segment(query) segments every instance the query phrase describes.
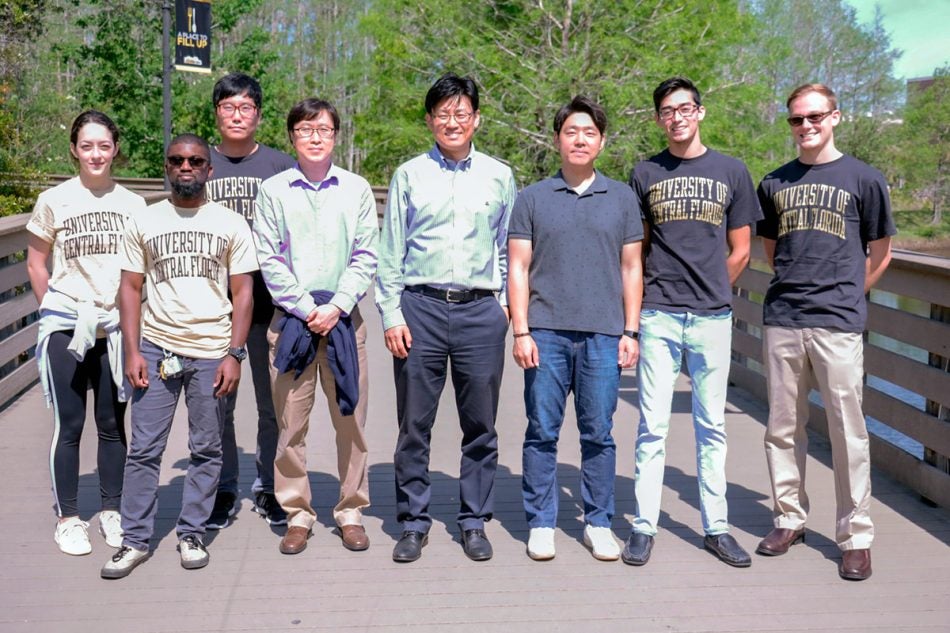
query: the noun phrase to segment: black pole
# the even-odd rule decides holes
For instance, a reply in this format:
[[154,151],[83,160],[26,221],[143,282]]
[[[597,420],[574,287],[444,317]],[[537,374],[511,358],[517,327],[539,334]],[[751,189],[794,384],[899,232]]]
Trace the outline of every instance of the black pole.
[[[162,79],[163,85],[163,157],[171,141],[171,63],[170,44],[171,22],[171,5],[170,0],[163,0],[162,9],[163,34],[162,43],[163,67]],[[165,175],[165,189],[170,189],[167,177]]]

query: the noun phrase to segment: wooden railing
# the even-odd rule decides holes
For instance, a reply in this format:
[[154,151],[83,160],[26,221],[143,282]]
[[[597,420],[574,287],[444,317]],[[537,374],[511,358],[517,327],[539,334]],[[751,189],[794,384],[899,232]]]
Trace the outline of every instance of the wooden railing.
[[[950,476],[948,466],[950,445],[950,311],[950,260],[897,249],[888,270],[870,295],[865,355],[864,411],[870,419],[872,464],[918,492],[925,498],[944,507],[950,507]],[[764,261],[761,246],[756,244],[751,265],[738,280],[734,308],[735,322],[731,381],[763,400],[768,400],[762,364],[762,300],[771,276]],[[827,422],[822,407],[813,391],[809,426],[827,436]]]
[[[897,250],[890,266],[871,296],[864,364],[868,380],[864,395],[864,406],[872,432],[872,464],[943,507],[950,508],[950,372],[950,260]],[[0,408],[38,380],[35,360],[31,357],[36,338],[36,302],[28,287],[25,260],[27,214],[0,219]],[[766,397],[765,379],[762,371],[761,302],[770,278],[759,243],[755,246],[753,263],[738,281],[734,307],[735,321],[731,381],[765,401]],[[166,195],[153,179],[136,179],[143,182],[122,181],[154,201]],[[812,406],[810,425],[819,432],[827,434],[824,411],[817,401]],[[379,213],[385,205],[386,187],[373,187]],[[904,435],[895,442],[884,438],[894,432]]]

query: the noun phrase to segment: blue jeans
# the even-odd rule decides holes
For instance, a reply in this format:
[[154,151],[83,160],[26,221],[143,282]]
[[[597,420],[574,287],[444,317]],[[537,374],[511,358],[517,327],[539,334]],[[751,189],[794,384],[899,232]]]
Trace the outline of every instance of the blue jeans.
[[614,489],[616,449],[611,433],[618,395],[620,375],[618,363],[619,336],[563,330],[533,329],[531,335],[539,349],[539,367],[525,370],[524,394],[528,421],[523,448],[523,498],[529,527],[555,527],[558,513],[558,490],[556,480],[557,444],[563,420],[568,393],[573,391],[581,448],[581,491],[586,523],[596,527],[609,527],[614,513]]
[[644,309],[640,318],[640,351],[638,381],[640,417],[636,448],[636,482],[637,515],[633,522],[633,531],[650,535],[656,534],[665,464],[665,445],[670,422],[673,393],[684,355],[692,384],[692,408],[702,523],[706,535],[717,535],[728,531],[725,466],[727,448],[724,411],[731,358],[732,313],[709,316]]

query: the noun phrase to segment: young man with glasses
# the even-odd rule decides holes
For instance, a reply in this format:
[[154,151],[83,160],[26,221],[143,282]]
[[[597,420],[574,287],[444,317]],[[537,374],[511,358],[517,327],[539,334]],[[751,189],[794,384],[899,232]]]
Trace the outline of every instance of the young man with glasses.
[[833,91],[823,84],[805,84],[795,89],[787,100],[788,122],[799,157],[764,177],[757,192],[766,217],[757,225],[769,263],[775,272],[764,299],[763,342],[769,401],[765,446],[774,500],[774,529],[758,544],[757,553],[769,556],[785,554],[791,545],[804,540],[809,501],[804,486],[810,387],[816,385],[822,396],[832,450],[837,508],[835,540],[843,553],[838,569],[841,578],[862,581],[871,575],[870,547],[874,536],[869,511],[871,495],[869,440],[862,408],[863,336],[867,316],[866,295],[890,264],[890,236],[896,233],[886,181],[879,171],[836,148],[833,130],[842,120]]
[[429,463],[431,431],[450,362],[462,434],[459,523],[465,555],[476,561],[490,560],[493,550],[483,528],[493,511],[493,490],[498,454],[495,426],[508,320],[504,292],[507,270],[507,223],[517,190],[511,168],[473,148],[472,137],[480,122],[478,90],[473,80],[448,73],[434,83],[425,97],[425,121],[434,138],[433,149],[402,164],[392,178],[382,232],[375,300],[382,316],[386,346],[393,355],[399,429],[394,458],[398,520],[404,530],[392,553],[397,563],[418,560],[431,526]]
[[[126,377],[135,390],[132,399],[131,432],[120,511],[124,535],[122,545],[101,570],[102,578],[123,578],[148,557],[157,509],[161,462],[178,401],[184,391],[188,412],[190,460],[183,484],[182,504],[176,528],[182,567],[193,570],[208,565],[209,557],[202,540],[213,505],[222,463],[221,436],[227,397],[236,390],[241,375],[240,362],[252,314],[252,272],[258,268],[248,224],[225,207],[206,198],[206,182],[212,171],[208,144],[196,135],[184,134],[173,138],[166,153],[165,171],[171,186],[171,197],[132,215],[125,223],[119,305]],[[143,287],[148,298],[143,304]]]
[[367,180],[334,164],[332,157],[341,118],[332,104],[314,97],[297,103],[287,115],[287,131],[297,155],[297,165],[261,183],[253,234],[264,280],[277,308],[267,332],[273,394],[279,429],[275,462],[275,495],[288,517],[288,529],[278,547],[283,554],[296,554],[304,550],[316,519],[307,471],[306,438],[318,381],[325,396],[335,432],[340,495],[333,512],[345,548],[354,551],[366,550],[370,543],[362,524],[362,510],[369,505],[368,452],[364,433],[368,400],[368,367],[365,346],[366,328],[357,305],[368,290],[376,269],[376,251],[379,230],[374,196]]
[[686,78],[674,77],[662,82],[653,93],[656,121],[667,137],[668,149],[635,165],[629,181],[641,203],[644,229],[644,292],[640,321],[640,357],[638,373],[639,421],[636,448],[636,517],[621,559],[629,565],[645,565],[649,560],[657,531],[665,464],[665,447],[675,386],[684,358],[691,382],[693,428],[695,432],[699,497],[705,547],[726,563],[741,568],[752,564],[749,555],[729,533],[727,501],[725,403],[731,361],[732,285],[749,261],[751,225],[761,217],[751,177],[743,163],[706,147],[700,138],[700,124],[706,113],[695,85]]
[[620,557],[620,549],[612,531],[616,453],[612,432],[622,370],[636,365],[638,355],[637,334],[642,289],[641,244],[643,233],[638,202],[627,186],[597,173],[593,164],[605,145],[607,118],[603,108],[585,96],[578,96],[559,110],[553,121],[554,143],[561,157],[561,169],[552,177],[525,188],[517,198],[509,228],[509,265],[508,292],[514,335],[513,357],[524,372],[524,397],[528,421],[523,448],[523,499],[530,531],[526,553],[534,560],[548,560],[555,556],[554,536],[558,512],[557,445],[568,395],[573,392],[581,449],[581,495],[584,507],[584,542],[597,560],[613,561]]
[[[213,87],[213,102],[220,143],[211,149],[212,175],[207,184],[209,198],[230,208],[252,225],[254,214],[254,204],[261,181],[293,166],[294,160],[285,153],[257,142],[255,135],[261,120],[262,93],[260,85],[253,77],[240,73],[231,73],[221,78]],[[251,490],[254,496],[254,509],[271,525],[286,525],[286,515],[275,499],[273,466],[277,437],[277,426],[271,392],[266,331],[274,312],[273,302],[258,270],[254,275],[254,309],[251,328],[247,340],[247,353],[255,395],[257,412],[256,457],[257,475]],[[223,466],[213,511],[207,525],[208,529],[224,529],[237,510],[239,462],[235,431],[236,392],[229,398],[222,440]]]

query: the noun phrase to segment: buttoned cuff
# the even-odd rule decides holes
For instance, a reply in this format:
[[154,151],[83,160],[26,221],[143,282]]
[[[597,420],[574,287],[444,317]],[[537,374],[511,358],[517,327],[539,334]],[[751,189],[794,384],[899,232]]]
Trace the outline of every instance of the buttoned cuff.
[[329,303],[339,308],[343,313],[348,315],[352,313],[353,309],[357,302],[355,298],[347,294],[338,292],[339,293],[334,294]]
[[382,315],[383,327],[384,331],[397,326],[405,325],[406,323],[401,308],[396,308],[390,312]]

